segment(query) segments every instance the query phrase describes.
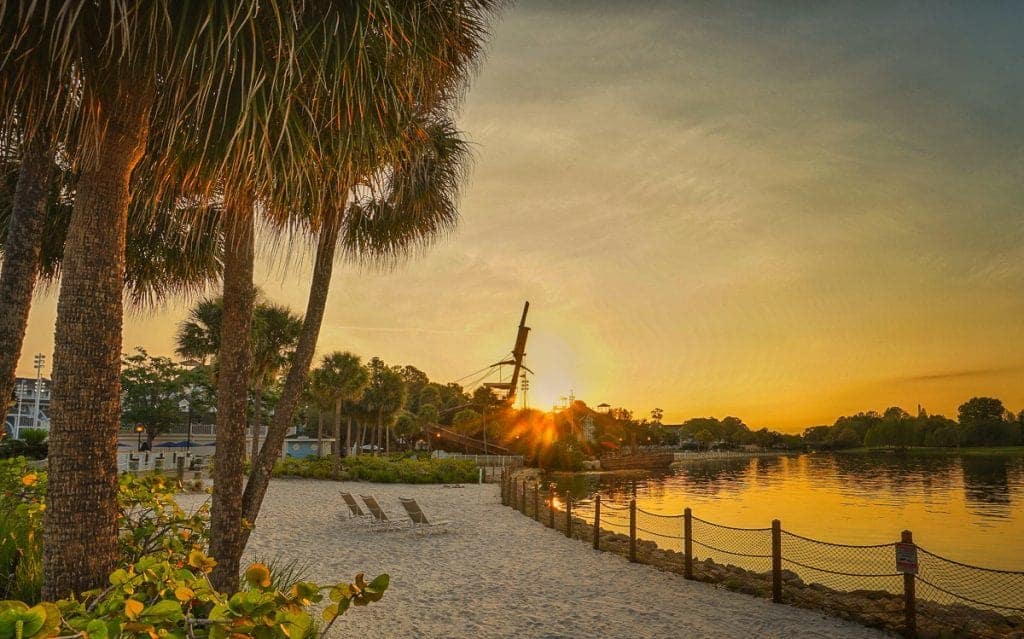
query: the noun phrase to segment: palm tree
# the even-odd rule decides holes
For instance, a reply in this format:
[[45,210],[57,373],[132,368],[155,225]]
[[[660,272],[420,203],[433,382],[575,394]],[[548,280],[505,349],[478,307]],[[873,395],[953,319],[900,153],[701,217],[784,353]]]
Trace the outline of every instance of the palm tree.
[[[318,245],[333,244],[330,235],[340,228],[345,202],[358,177],[388,162],[397,150],[393,142],[406,130],[413,107],[439,103],[443,97],[454,94],[480,47],[484,26],[481,19],[494,4],[489,0],[464,0],[448,3],[395,3],[388,0],[364,0],[354,3],[316,5],[288,16],[288,25],[299,32],[297,49],[290,58],[271,47],[261,52],[274,64],[287,59],[290,75],[281,83],[287,90],[269,82],[250,92],[226,92],[238,98],[225,104],[230,122],[240,115],[245,130],[280,132],[280,141],[251,150],[253,144],[237,136],[216,136],[215,151],[227,159],[227,170],[218,171],[200,190],[224,193],[225,227],[224,293],[225,315],[219,396],[218,458],[227,458],[215,467],[211,553],[220,561],[212,576],[215,584],[233,590],[246,533],[236,536],[244,512],[250,520],[256,518],[273,462],[270,451],[279,448],[305,385],[324,308],[310,303],[306,314],[309,321],[284,387],[275,420],[243,495],[235,435],[245,415],[235,397],[249,371],[242,345],[228,349],[229,338],[245,341],[249,335],[242,324],[251,308],[255,206],[282,229],[306,222],[311,230],[327,229]],[[253,99],[263,108],[257,119],[236,105]],[[325,298],[327,282],[314,277],[311,288],[321,287]],[[201,114],[214,123],[225,115],[213,111]],[[231,383],[225,381],[225,367],[233,370]],[[210,127],[186,127],[207,132]]]
[[206,298],[198,302],[190,309],[188,318],[179,324],[176,336],[176,352],[180,357],[196,359],[206,364],[208,360],[215,357],[220,347],[220,337],[222,317],[222,304],[219,298]]
[[353,260],[385,261],[407,255],[437,240],[453,230],[458,220],[457,202],[459,190],[469,159],[469,146],[445,114],[435,114],[416,119],[402,138],[402,151],[389,167],[390,179],[382,186],[377,172],[364,178],[363,196],[350,202],[340,211],[329,210],[322,217],[303,330],[267,438],[246,484],[244,499],[246,520],[255,521],[275,462],[305,384],[325,309],[336,251]]
[[37,130],[26,134],[22,144],[22,156],[10,205],[3,261],[0,270],[0,344],[5,345],[0,351],[0,397],[7,398],[12,395],[16,369],[27,325],[28,313],[39,267],[46,213],[53,173],[54,153],[51,141],[46,131]]
[[[253,395],[253,457],[258,453],[258,436],[264,389],[275,380],[292,355],[302,327],[302,318],[295,315],[287,307],[259,300],[254,306],[251,323],[251,351],[252,370],[250,388]],[[179,356],[197,359],[205,363],[209,360],[215,360],[222,347],[224,307],[222,298],[206,298],[198,302],[190,309],[188,318],[179,325],[176,340],[176,351]]]
[[316,454],[318,458],[323,456],[323,422],[324,412],[331,407],[330,389],[319,379],[320,369],[315,369],[310,372],[309,380],[309,384],[305,392],[306,400],[317,412],[317,452]]
[[[334,412],[333,430],[334,444],[332,448],[332,471],[336,476],[340,470],[341,444],[341,421],[343,404],[354,400],[362,395],[369,381],[369,375],[360,358],[352,353],[335,351],[324,356],[320,366],[315,372],[314,377],[315,395],[322,397],[333,404]],[[346,452],[351,449],[351,417],[346,434],[345,445]]]
[[280,372],[292,356],[302,328],[302,318],[295,315],[285,306],[267,303],[258,303],[254,311],[251,342],[253,365],[251,380],[251,388],[253,395],[252,458],[255,459],[259,451],[259,437],[262,421],[262,404],[264,389],[278,378]]
[[383,448],[387,454],[390,449],[390,428],[405,403],[407,392],[404,381],[398,373],[385,365],[383,361],[378,358],[373,358],[369,364],[370,380],[364,397],[366,406],[376,417],[375,451],[379,452]]
[[[117,561],[116,442],[119,414],[118,370],[123,312],[122,297],[130,177],[145,152],[160,153],[152,144],[150,111],[191,113],[205,110],[212,99],[227,99],[222,85],[225,77],[253,88],[267,83],[288,92],[287,75],[277,70],[295,59],[285,50],[277,66],[260,64],[258,73],[237,73],[238,69],[254,69],[251,42],[279,42],[284,50],[292,40],[267,33],[268,25],[290,30],[291,20],[268,19],[267,12],[280,18],[281,12],[255,10],[276,3],[272,0],[245,0],[235,3],[186,3],[164,0],[142,3],[118,2],[78,3],[54,0],[27,4],[7,1],[0,4],[0,114],[7,122],[18,109],[27,129],[40,126],[56,132],[78,172],[75,201],[64,248],[55,337],[48,507],[44,519],[44,598],[56,598],[102,584]],[[25,100],[37,86],[53,86],[73,94],[79,109],[66,109],[62,102],[42,103]],[[257,131],[245,132],[254,137],[279,137],[279,131],[260,136]],[[32,62],[41,57],[50,63],[44,67]],[[168,121],[154,118],[156,126]]]

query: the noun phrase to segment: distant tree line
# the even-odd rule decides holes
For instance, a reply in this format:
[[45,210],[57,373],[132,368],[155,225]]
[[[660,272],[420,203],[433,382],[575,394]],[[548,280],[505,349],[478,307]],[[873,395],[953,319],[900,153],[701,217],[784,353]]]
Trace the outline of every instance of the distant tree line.
[[915,416],[899,407],[890,407],[880,414],[872,411],[839,417],[833,425],[810,427],[803,432],[803,440],[807,446],[822,449],[843,449],[859,447],[882,448],[984,446],[1011,446],[1024,445],[1024,411],[1015,414],[1005,408],[1000,399],[987,397],[974,397],[959,406],[956,420],[940,415],[930,415],[922,407]]

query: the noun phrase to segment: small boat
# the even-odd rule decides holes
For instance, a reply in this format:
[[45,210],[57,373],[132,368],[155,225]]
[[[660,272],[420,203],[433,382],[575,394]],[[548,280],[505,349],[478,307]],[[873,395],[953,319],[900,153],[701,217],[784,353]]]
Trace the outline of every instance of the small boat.
[[608,456],[600,458],[601,470],[648,469],[668,469],[674,460],[674,455],[671,451],[661,453],[645,453]]

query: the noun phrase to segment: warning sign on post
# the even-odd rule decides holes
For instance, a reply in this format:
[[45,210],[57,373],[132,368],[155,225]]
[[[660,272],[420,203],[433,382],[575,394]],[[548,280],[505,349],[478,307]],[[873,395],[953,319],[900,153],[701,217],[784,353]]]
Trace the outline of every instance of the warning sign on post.
[[916,575],[918,572],[918,565],[917,548],[915,544],[899,542],[895,544],[896,564],[896,569],[899,573]]

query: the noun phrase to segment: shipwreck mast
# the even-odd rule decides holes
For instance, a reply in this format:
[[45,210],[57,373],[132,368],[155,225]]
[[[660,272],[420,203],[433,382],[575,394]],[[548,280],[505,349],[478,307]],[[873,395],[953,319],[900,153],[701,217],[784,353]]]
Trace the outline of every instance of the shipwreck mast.
[[529,308],[529,302],[525,301],[523,310],[511,358],[495,363],[492,367],[504,365],[513,365],[512,378],[506,382],[487,382],[483,386],[496,390],[503,390],[507,392],[503,398],[508,404],[514,403],[520,375],[523,369],[530,370],[523,365],[526,344],[530,328],[525,323]]

